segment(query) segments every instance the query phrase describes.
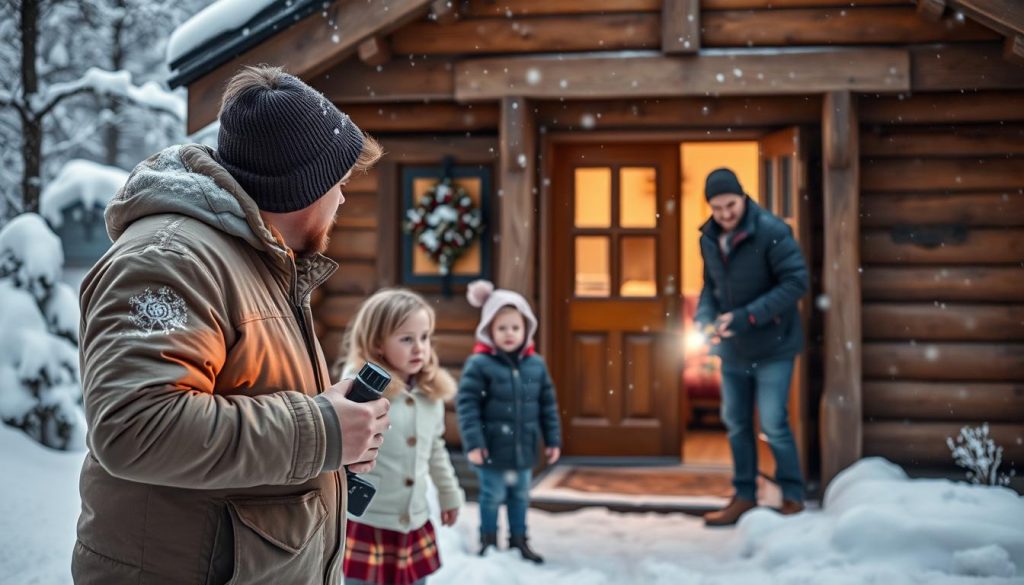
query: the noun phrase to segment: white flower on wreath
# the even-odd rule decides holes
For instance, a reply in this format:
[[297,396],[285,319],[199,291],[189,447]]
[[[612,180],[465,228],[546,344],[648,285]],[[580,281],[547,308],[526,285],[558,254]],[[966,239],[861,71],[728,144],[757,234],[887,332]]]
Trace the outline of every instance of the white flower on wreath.
[[433,212],[440,220],[440,221],[449,223],[454,222],[458,219],[458,213],[456,209],[449,205],[441,205]]
[[439,200],[450,193],[451,189],[447,184],[441,183],[436,186],[435,190],[435,194],[438,199]]
[[421,234],[419,239],[421,244],[422,244],[432,251],[437,249],[440,243],[437,236],[436,232],[427,230],[429,231],[425,231]]

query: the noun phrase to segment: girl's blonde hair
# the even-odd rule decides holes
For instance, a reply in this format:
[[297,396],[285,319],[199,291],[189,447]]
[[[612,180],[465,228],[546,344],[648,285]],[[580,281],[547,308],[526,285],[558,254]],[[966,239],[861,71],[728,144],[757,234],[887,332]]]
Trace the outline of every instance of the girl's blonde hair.
[[[345,359],[345,370],[355,372],[368,361],[373,361],[386,368],[393,378],[384,396],[390,399],[407,389],[406,381],[384,359],[380,350],[386,339],[396,331],[415,311],[424,310],[428,317],[431,335],[434,329],[436,318],[433,308],[419,295],[406,289],[382,289],[362,303],[346,335],[348,349]],[[451,375],[440,366],[438,356],[432,346],[423,368],[415,377],[415,388],[430,398],[436,400],[446,400],[455,395],[457,387]]]

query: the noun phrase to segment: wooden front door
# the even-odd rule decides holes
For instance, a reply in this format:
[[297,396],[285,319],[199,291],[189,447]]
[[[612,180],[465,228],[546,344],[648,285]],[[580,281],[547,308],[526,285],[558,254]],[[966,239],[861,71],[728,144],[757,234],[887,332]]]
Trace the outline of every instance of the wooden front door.
[[575,144],[555,147],[550,203],[550,259],[549,290],[552,342],[546,353],[557,385],[567,454],[597,456],[678,456],[680,452],[678,421],[678,398],[680,383],[680,345],[678,341],[679,225],[678,213],[679,161],[678,144],[583,145]]
[[[768,135],[760,140],[760,160],[761,164],[760,201],[764,207],[785,221],[792,229],[810,269],[810,221],[808,207],[808,144],[798,127],[791,127]],[[808,454],[810,439],[812,415],[810,411],[806,352],[798,356],[795,363],[789,398],[789,418],[799,454],[804,477],[808,475]],[[766,440],[759,434],[759,469],[767,475],[773,477],[775,464]],[[808,327],[810,315],[809,292],[800,303],[800,312],[806,340],[809,344]]]

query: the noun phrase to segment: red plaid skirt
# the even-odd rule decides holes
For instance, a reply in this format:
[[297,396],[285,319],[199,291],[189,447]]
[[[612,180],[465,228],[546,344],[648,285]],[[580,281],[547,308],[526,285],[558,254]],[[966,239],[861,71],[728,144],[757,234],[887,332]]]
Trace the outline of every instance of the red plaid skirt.
[[441,563],[434,528],[429,520],[419,529],[406,533],[377,528],[349,520],[347,524],[347,539],[344,560],[344,574],[346,578],[357,579],[380,585],[409,585],[437,571]]

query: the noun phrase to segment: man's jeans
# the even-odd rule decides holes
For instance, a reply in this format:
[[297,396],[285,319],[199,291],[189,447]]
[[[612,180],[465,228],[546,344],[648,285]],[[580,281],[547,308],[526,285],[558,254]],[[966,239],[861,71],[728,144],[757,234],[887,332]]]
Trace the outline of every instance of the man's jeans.
[[525,536],[527,531],[526,518],[529,501],[529,493],[532,475],[532,469],[516,470],[502,470],[479,467],[475,467],[480,486],[479,500],[480,516],[480,534],[496,534],[498,529],[497,521],[499,507],[506,503],[509,529],[512,536]]
[[794,360],[775,361],[745,364],[722,363],[722,417],[726,427],[733,459],[734,473],[733,483],[739,498],[756,501],[757,453],[754,428],[754,408],[756,403],[762,431],[766,436],[776,462],[776,480],[780,486],[785,500],[803,502],[804,486],[796,445],[788,420],[788,400]]

